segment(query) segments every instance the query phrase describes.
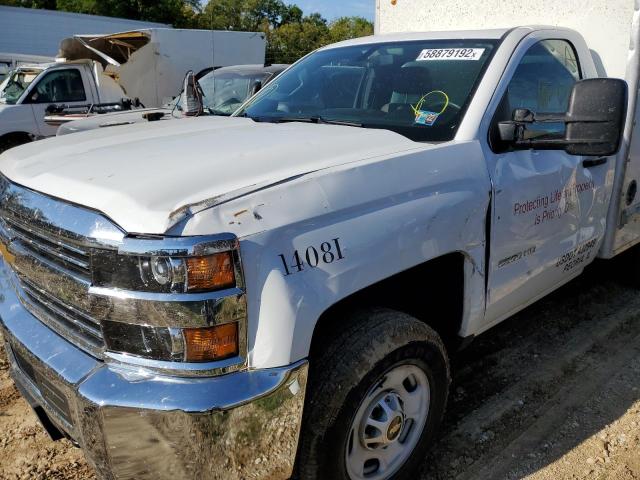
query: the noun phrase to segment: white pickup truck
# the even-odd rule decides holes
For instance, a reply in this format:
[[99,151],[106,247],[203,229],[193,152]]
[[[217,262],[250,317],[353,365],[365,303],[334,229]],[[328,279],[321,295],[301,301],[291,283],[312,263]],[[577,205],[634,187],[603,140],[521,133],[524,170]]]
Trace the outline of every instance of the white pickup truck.
[[82,132],[12,149],[0,156],[0,234],[3,255],[0,321],[14,380],[54,438],[66,436],[81,446],[100,477],[111,479],[269,479],[284,478],[350,480],[414,479],[446,408],[450,378],[449,355],[481,333],[579,275],[597,257],[610,257],[638,243],[638,139],[633,133],[639,64],[636,46],[640,28],[635,21],[627,81],[605,77],[583,37],[574,30],[546,26],[372,36],[327,46],[298,61],[228,118],[199,118]]
[[11,72],[0,85],[0,152],[18,145],[56,134],[57,128],[49,125],[44,121],[47,108],[53,104],[80,105],[119,102],[127,96],[124,90],[111,78],[105,74],[100,64],[89,60],[82,61],[24,65],[20,66]]

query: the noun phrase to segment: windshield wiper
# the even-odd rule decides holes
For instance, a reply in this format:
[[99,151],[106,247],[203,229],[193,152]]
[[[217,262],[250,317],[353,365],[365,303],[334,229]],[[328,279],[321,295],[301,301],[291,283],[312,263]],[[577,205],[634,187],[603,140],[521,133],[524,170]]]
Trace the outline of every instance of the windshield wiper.
[[350,126],[355,127],[363,127],[363,124],[361,123],[349,121],[341,120],[326,119],[326,118],[319,116],[321,117],[317,117],[319,123],[334,125]]
[[251,117],[256,121],[260,122],[281,123],[297,122],[321,124],[340,125],[344,126],[361,127],[364,125],[360,123],[340,120],[328,119],[321,116],[312,116],[310,117]]

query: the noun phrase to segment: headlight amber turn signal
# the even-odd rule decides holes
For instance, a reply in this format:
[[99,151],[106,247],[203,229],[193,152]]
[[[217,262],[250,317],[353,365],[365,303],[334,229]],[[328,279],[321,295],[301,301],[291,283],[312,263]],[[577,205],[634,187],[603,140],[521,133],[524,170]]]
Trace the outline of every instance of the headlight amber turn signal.
[[216,290],[231,287],[235,285],[235,280],[234,267],[231,252],[225,252],[207,256],[191,257],[187,258],[187,291],[205,291]]
[[212,327],[196,328],[187,328],[183,330],[185,342],[185,360],[188,362],[200,362],[218,360],[231,357],[238,355],[238,323],[228,323]]

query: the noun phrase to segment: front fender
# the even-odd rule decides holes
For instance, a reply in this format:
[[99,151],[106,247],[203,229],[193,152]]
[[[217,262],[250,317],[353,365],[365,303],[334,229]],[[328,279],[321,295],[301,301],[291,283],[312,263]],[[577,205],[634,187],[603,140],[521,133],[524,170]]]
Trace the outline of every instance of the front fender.
[[19,105],[0,105],[0,137],[10,133],[22,132],[27,133],[35,137],[38,135],[37,126],[34,117],[32,109],[29,105]]
[[248,296],[250,364],[257,368],[285,365],[307,356],[316,323],[324,311],[342,299],[366,287],[412,267],[451,252],[464,252],[472,267],[464,270],[475,275],[473,279],[465,278],[465,288],[478,294],[465,302],[465,316],[481,315],[484,307],[483,287],[485,240],[485,221],[489,200],[490,182],[481,149],[476,141],[429,146],[395,156],[374,159],[315,172],[199,213],[187,224],[183,234],[200,234],[206,231],[231,231],[239,235]]

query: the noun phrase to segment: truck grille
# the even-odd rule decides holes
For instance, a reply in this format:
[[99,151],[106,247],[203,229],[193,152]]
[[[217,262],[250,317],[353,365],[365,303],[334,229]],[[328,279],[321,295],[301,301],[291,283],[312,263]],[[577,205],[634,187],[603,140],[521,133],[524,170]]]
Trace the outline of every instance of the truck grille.
[[38,232],[16,220],[10,217],[5,217],[4,220],[16,239],[20,241],[24,247],[36,254],[48,259],[51,262],[61,267],[72,271],[88,281],[91,279],[90,260],[90,252],[86,249],[75,246],[59,238],[47,237],[45,234]]
[[[48,327],[80,348],[95,356],[101,357],[105,347],[100,321],[92,314],[102,301],[90,293],[91,281],[91,256],[94,249],[114,249],[114,238],[124,235],[119,229],[98,213],[64,202],[13,184],[0,175],[0,249],[14,274],[11,281],[24,307]],[[110,241],[103,241],[98,238],[101,233],[109,235]]]
[[69,306],[37,287],[29,281],[23,278],[20,282],[22,290],[19,294],[21,301],[30,312],[50,326],[54,330],[63,335],[67,334],[91,350],[97,351],[104,347],[104,342],[99,322],[82,312]]

